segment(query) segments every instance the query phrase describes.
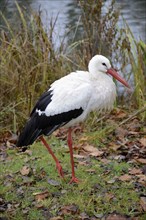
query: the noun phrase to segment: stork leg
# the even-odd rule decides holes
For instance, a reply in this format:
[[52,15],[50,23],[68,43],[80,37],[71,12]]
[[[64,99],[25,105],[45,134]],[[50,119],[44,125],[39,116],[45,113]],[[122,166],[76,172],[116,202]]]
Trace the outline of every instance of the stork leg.
[[42,135],[40,138],[40,139],[45,147],[46,147],[49,152],[52,156],[56,163],[56,167],[60,176],[63,178],[64,178],[64,175],[62,167],[59,161],[53,152],[49,145],[43,137]]
[[67,140],[70,152],[71,165],[72,169],[72,177],[70,183],[78,183],[79,182],[78,178],[75,177],[74,162],[73,154],[72,143],[72,137],[71,133],[72,131],[70,127],[68,130],[68,140]]

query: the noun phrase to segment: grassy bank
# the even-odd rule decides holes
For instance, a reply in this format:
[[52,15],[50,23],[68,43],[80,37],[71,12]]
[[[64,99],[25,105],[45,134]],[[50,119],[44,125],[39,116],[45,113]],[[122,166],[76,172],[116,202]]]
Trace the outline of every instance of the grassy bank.
[[66,130],[61,130],[56,132],[47,140],[50,144],[54,152],[61,162],[65,176],[64,180],[59,178],[55,165],[53,160],[44,147],[39,141],[23,152],[15,150],[11,135],[8,139],[6,144],[1,144],[1,173],[2,177],[1,182],[1,218],[6,220],[17,219],[26,219],[33,220],[37,219],[44,220],[48,219],[52,220],[75,219],[73,220],[104,219],[143,220],[146,218],[145,211],[145,167],[146,161],[144,157],[146,150],[145,146],[146,140],[144,137],[146,131],[142,129],[143,125],[141,121],[135,118],[125,125],[119,126],[112,133],[108,134],[102,130],[105,122],[111,127],[127,118],[127,110],[121,109],[113,111],[107,118],[103,118],[102,125],[100,121],[97,123],[98,129],[90,131],[86,128],[82,133],[83,128],[78,126],[75,130],[74,141],[74,155],[76,171],[76,175],[80,180],[79,185],[73,185],[69,184],[71,177],[71,167],[69,157],[69,153],[66,141]]

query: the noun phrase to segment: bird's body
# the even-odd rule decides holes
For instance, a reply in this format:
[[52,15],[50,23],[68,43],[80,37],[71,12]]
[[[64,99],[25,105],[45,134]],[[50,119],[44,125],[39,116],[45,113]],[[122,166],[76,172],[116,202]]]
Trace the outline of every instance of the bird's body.
[[[71,110],[79,110],[80,115],[77,117],[73,119],[66,124],[67,127],[73,126],[75,124],[84,120],[90,112],[96,109],[96,110],[109,109],[112,107],[116,97],[116,89],[115,85],[112,80],[109,76],[105,75],[97,79],[94,79],[89,72],[81,71],[75,71],[77,72],[73,72],[66,76],[56,81],[52,84],[50,89],[54,90],[53,91],[52,103],[49,104],[46,109],[46,113],[47,115],[54,114],[59,114],[63,112],[67,112]],[[62,102],[63,99],[63,105],[61,105],[60,101]],[[82,109],[81,113],[80,109]]]
[[[17,146],[26,146],[33,143],[39,136],[44,135],[49,135],[58,128],[62,126],[71,127],[76,124],[84,120],[91,111],[98,110],[107,110],[111,109],[115,100],[116,96],[116,87],[111,77],[107,74],[109,69],[109,74],[115,74],[115,71],[111,67],[110,63],[108,59],[100,55],[95,55],[89,63],[89,71],[79,71],[73,72],[68,75],[63,77],[55,82],[50,86],[49,90],[44,93],[40,98],[31,112],[30,117],[23,131],[20,136],[18,141]],[[118,75],[120,81],[127,86],[126,82]]]

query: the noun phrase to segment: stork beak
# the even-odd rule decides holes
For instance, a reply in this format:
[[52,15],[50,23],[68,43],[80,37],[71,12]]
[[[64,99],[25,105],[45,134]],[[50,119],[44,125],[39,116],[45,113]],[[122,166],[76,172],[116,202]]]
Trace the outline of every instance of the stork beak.
[[129,88],[130,88],[129,84],[116,72],[113,68],[111,68],[107,70],[107,73],[114,77],[116,79],[124,85]]

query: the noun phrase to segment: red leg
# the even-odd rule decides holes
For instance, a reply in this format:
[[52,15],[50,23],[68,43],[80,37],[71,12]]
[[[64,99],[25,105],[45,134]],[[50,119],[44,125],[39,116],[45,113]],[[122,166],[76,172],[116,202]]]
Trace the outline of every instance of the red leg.
[[56,165],[59,175],[64,178],[64,174],[62,168],[62,167],[59,161],[56,157],[52,150],[46,141],[43,137],[42,135],[40,138],[40,139],[49,152],[52,156],[56,163]]
[[73,154],[72,143],[72,137],[71,133],[72,131],[70,127],[68,130],[68,144],[70,152],[71,165],[72,169],[72,177],[70,183],[77,183],[80,181],[75,177],[74,162]]

